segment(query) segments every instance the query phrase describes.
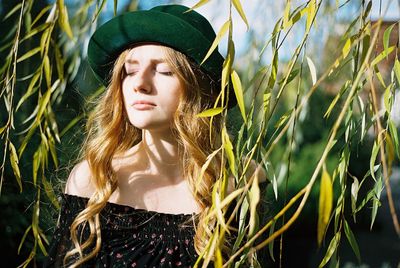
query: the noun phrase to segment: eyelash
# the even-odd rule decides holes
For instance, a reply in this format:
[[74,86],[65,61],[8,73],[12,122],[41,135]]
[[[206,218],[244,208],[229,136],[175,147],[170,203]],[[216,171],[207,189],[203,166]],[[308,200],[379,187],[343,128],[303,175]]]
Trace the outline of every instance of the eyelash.
[[[171,71],[165,72],[156,71],[157,73],[167,76],[172,76],[175,74]],[[127,72],[126,70],[126,75],[129,76],[130,76],[134,75],[138,72],[136,71]]]

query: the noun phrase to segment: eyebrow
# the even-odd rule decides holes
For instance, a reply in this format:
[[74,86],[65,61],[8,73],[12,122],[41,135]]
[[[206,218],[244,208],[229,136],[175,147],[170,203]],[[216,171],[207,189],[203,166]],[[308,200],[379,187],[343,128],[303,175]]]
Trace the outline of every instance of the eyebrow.
[[[166,60],[162,58],[157,59],[157,58],[155,59],[151,59],[150,62],[153,63],[166,63]],[[138,62],[138,60],[134,59],[127,59],[126,58],[125,63],[132,64],[137,64]]]

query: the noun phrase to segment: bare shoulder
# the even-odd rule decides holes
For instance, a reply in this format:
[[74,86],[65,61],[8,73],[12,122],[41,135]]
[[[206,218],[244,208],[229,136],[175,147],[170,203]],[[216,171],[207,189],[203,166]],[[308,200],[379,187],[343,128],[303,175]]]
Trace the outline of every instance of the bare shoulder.
[[85,197],[90,197],[95,190],[95,188],[92,182],[92,178],[91,173],[88,162],[85,160],[75,165],[70,174],[67,181],[65,189],[65,193],[67,194]]

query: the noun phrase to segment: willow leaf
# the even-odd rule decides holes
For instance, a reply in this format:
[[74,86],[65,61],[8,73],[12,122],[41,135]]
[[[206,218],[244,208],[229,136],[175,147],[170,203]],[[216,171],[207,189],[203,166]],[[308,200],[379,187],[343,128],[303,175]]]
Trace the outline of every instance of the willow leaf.
[[354,180],[352,184],[351,185],[351,206],[354,219],[354,223],[356,220],[355,214],[357,201],[359,188],[359,182],[357,178],[355,177],[353,177]]
[[392,52],[394,51],[395,47],[396,46],[392,46],[384,50],[372,61],[370,65],[373,67],[373,66],[377,64],[385,58]]
[[230,169],[233,175],[234,174],[235,174],[236,167],[235,162],[235,157],[233,151],[233,146],[231,142],[228,134],[225,127],[222,130],[222,134],[223,144],[226,155],[228,159]]
[[257,206],[260,200],[260,191],[258,181],[258,172],[254,173],[254,177],[251,188],[249,193],[250,199],[250,209],[249,230],[249,236],[251,236],[254,234],[256,227],[258,214],[257,216]]
[[239,77],[237,73],[233,69],[231,76],[231,78],[234,90],[239,108],[243,119],[246,124],[247,124],[247,120],[244,102],[243,91],[242,85]]
[[67,35],[71,40],[73,39],[73,35],[71,27],[69,22],[68,15],[67,7],[64,4],[64,0],[57,0],[57,3],[59,11],[59,16],[58,21],[61,28]]
[[51,82],[51,68],[50,61],[48,55],[44,55],[43,61],[43,65],[44,69],[46,83],[48,88],[50,88]]
[[389,47],[390,36],[393,28],[396,24],[393,24],[387,28],[384,32],[383,39],[383,46],[385,51],[387,51]]
[[11,166],[16,179],[20,189],[20,192],[22,192],[22,186],[21,175],[19,167],[19,160],[15,147],[12,142],[9,142],[9,146],[10,158]]
[[307,31],[309,31],[311,27],[313,21],[316,14],[317,9],[316,8],[316,0],[311,0],[309,3],[307,11],[306,28]]
[[200,113],[195,116],[200,117],[209,117],[214,116],[220,114],[223,110],[223,108],[222,107],[218,107],[216,108],[211,108],[201,112],[202,113]]
[[317,80],[317,77],[316,70],[315,66],[312,60],[307,56],[306,59],[307,57],[307,62],[309,67],[312,79],[312,85],[316,85],[315,84]]
[[202,65],[214,51],[217,47],[220,42],[222,37],[226,34],[228,30],[231,26],[231,20],[228,20],[223,24],[218,33],[209,50],[206,55],[202,61],[200,65]]
[[15,7],[8,12],[4,17],[2,20],[4,22],[6,20],[16,12],[20,9],[21,9],[22,5],[20,2],[19,4],[15,5]]
[[389,131],[390,134],[394,143],[394,147],[398,158],[399,157],[400,159],[400,150],[398,134],[396,126],[394,124],[393,120],[389,119],[388,121]]
[[28,98],[37,90],[37,87],[34,89],[35,86],[38,81],[41,74],[40,72],[37,72],[33,77],[30,82],[28,87],[25,93],[20,99],[16,107],[16,111],[18,111],[19,108],[26,100]]
[[400,63],[398,59],[396,59],[394,65],[394,69],[395,75],[397,79],[398,86],[400,86]]
[[346,236],[352,248],[354,253],[356,256],[359,263],[361,262],[361,260],[359,248],[357,242],[353,233],[346,220],[344,218],[344,228]]
[[320,188],[319,202],[318,225],[318,236],[317,234],[318,245],[320,246],[322,242],[329,220],[332,208],[333,194],[333,189],[332,185],[331,178],[325,167],[324,166],[322,174]]
[[39,47],[37,47],[29,51],[23,55],[19,58],[17,59],[17,63],[21,62],[31,57],[41,51],[41,48]]
[[44,187],[45,192],[47,196],[54,206],[55,207],[58,209],[60,209],[60,205],[58,200],[57,199],[55,192],[54,194],[54,189],[50,182],[45,178],[47,177],[42,176],[42,183]]
[[27,227],[24,233],[24,234],[21,239],[18,249],[18,254],[20,254],[20,251],[29,232],[32,228],[31,224],[30,226]]
[[246,17],[245,12],[243,10],[242,6],[240,2],[240,0],[230,0],[232,1],[235,8],[241,17],[242,19],[245,23],[247,27],[248,30],[249,28],[249,26],[248,21]]
[[40,146],[35,152],[33,157],[33,161],[32,165],[33,165],[32,169],[33,173],[33,185],[36,186],[37,184],[37,178],[39,169],[41,162],[41,153]]
[[342,57],[343,59],[346,58],[350,51],[352,44],[352,42],[351,38],[348,38],[346,41],[346,42],[342,50]]
[[[52,8],[52,5],[49,5],[45,7],[41,9],[41,10],[37,16],[35,18],[31,25],[33,27],[46,12],[51,8]],[[48,23],[46,22],[37,27],[38,28],[44,25],[49,26],[47,25]],[[35,31],[31,29],[31,32],[29,33],[30,35],[32,31]]]
[[372,177],[376,182],[375,173],[375,164],[376,158],[380,148],[380,147],[376,140],[373,145],[373,147],[370,159],[370,172]]
[[287,1],[285,5],[284,13],[283,18],[283,29],[287,28],[289,20],[290,11],[291,5],[291,1]]
[[188,12],[192,10],[200,7],[209,2],[211,0],[201,0],[197,2],[191,9],[186,12]]
[[381,193],[383,189],[382,184],[382,180],[381,175],[376,182],[373,191],[374,192],[373,205],[371,215],[371,223],[370,227],[371,231],[376,218],[378,210],[378,208],[380,205],[380,199]]
[[332,239],[329,245],[326,253],[323,259],[319,265],[319,268],[321,268],[325,266],[331,258],[334,253],[336,250],[339,244],[340,240],[340,232],[337,232],[333,238]]

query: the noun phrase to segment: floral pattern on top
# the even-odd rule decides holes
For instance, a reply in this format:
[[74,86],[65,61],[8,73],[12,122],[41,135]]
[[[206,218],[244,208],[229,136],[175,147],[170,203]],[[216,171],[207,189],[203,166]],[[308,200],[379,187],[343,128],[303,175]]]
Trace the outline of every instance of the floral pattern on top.
[[[150,267],[192,267],[198,257],[194,248],[194,231],[195,214],[171,214],[145,210],[108,202],[100,213],[101,231],[101,249],[95,257],[84,263],[81,267]],[[44,267],[63,267],[64,254],[74,247],[70,238],[70,226],[78,213],[84,210],[89,199],[66,194],[62,196],[62,203],[59,221],[56,227]],[[82,231],[84,241],[90,235],[89,226],[87,224]]]

